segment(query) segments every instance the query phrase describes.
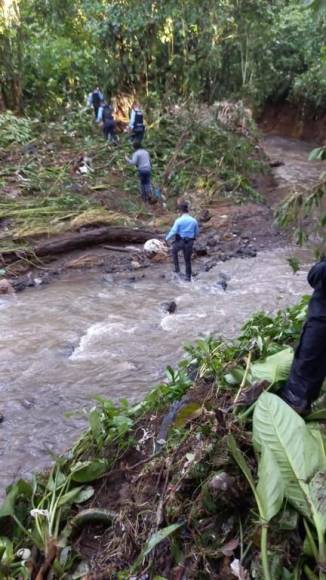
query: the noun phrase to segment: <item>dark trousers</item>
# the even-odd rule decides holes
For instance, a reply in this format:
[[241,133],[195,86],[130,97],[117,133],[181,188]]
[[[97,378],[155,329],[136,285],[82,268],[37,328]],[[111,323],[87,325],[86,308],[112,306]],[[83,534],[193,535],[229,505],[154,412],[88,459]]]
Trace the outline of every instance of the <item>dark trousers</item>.
[[191,259],[194,241],[194,239],[186,238],[181,238],[175,240],[172,247],[172,251],[176,273],[180,271],[179,263],[179,259],[178,255],[181,250],[183,253],[185,263],[186,275],[187,280],[191,280],[192,271],[191,264]]
[[115,134],[115,127],[110,125],[104,125],[103,128],[103,133],[106,141],[116,144],[117,140],[117,138]]
[[145,128],[143,127],[144,128],[134,129],[133,128],[130,138],[132,143],[136,143],[141,144],[142,141],[144,136]]
[[309,407],[313,401],[317,399],[320,393],[323,382],[326,377],[326,320],[312,318],[307,320],[302,331],[299,344],[295,352],[294,358],[289,378],[286,386],[282,389],[281,394],[288,402],[298,405]]
[[151,173],[152,172],[148,171],[139,170],[138,175],[139,173],[140,187],[140,191],[141,197],[144,202],[148,201],[152,192],[151,181]]
[[98,112],[100,105],[93,105],[94,112],[95,118],[96,121],[97,119]]

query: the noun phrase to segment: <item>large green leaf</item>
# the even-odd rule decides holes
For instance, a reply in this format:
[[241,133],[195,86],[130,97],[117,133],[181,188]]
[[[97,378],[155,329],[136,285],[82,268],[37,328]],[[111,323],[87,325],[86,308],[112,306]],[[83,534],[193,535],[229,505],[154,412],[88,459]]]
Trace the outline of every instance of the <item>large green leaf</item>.
[[262,362],[256,362],[251,365],[250,372],[253,380],[265,380],[273,384],[279,381],[285,381],[289,374],[293,359],[293,349],[290,347],[280,351],[273,355],[269,356]]
[[264,448],[258,470],[259,480],[256,488],[251,470],[243,454],[237,445],[233,435],[228,435],[228,446],[232,455],[245,476],[251,488],[255,498],[261,519],[265,521],[269,521],[280,511],[284,496],[284,486],[279,468],[273,456],[268,448]]
[[0,518],[11,516],[15,515],[15,505],[17,497],[23,497],[28,500],[32,497],[32,489],[31,485],[27,482],[23,480],[19,480],[13,484],[9,489],[7,487],[7,494],[3,503],[0,507]]
[[312,511],[313,509],[315,523],[317,523],[319,528],[320,528],[324,534],[326,530],[326,468],[322,471],[317,472],[311,481],[309,485],[309,489],[311,501]]
[[262,451],[261,458],[259,462],[258,474],[259,478],[258,484],[256,490],[259,500],[261,508],[261,516],[264,520],[269,521],[278,513],[282,506],[284,495],[284,484],[279,467],[268,447],[264,447]]
[[312,520],[314,519],[309,483],[316,473],[326,468],[325,458],[318,439],[311,434],[301,417],[277,396],[269,393],[262,393],[256,405],[253,420],[253,437],[256,448],[260,451],[268,448],[278,466],[285,489],[285,495],[294,507]]
[[71,473],[71,477],[73,481],[83,483],[95,480],[103,474],[104,474],[107,469],[107,461],[98,459],[100,460],[92,460],[87,461],[79,462],[75,465]]
[[58,502],[58,507],[65,505],[69,505],[74,503],[79,504],[77,503],[82,503],[91,498],[94,494],[94,487],[89,486],[85,488],[79,487],[74,488],[61,496]]

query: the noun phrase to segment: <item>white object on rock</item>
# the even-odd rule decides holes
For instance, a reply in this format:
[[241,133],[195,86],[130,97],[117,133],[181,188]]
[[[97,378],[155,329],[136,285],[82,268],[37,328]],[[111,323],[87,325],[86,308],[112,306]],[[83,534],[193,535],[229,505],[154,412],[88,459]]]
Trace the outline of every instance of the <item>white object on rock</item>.
[[26,548],[21,548],[16,552],[16,556],[23,561],[27,561],[27,560],[31,559],[31,550],[30,550]]
[[157,239],[151,239],[147,241],[146,241],[144,245],[144,250],[148,258],[156,258],[165,259],[168,255],[168,250],[167,246],[165,242]]

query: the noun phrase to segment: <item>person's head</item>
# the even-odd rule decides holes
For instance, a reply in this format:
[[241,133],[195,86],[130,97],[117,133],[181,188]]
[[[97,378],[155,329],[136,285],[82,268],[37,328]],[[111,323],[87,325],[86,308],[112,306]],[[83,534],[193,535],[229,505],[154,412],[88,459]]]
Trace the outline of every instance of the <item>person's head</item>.
[[134,101],[133,105],[133,109],[136,110],[140,109],[140,105],[138,101]]
[[136,151],[142,148],[141,142],[140,144],[138,141],[136,141],[133,143],[133,147],[135,151]]
[[181,213],[188,213],[189,211],[189,206],[188,202],[184,200],[180,200],[178,204],[178,208]]

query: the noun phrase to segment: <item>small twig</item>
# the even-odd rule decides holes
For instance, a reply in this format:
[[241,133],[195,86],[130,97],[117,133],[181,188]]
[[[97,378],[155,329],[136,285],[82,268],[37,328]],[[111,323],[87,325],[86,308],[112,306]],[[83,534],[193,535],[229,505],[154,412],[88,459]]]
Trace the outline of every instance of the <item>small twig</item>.
[[251,362],[252,355],[252,351],[249,351],[248,358],[247,356],[246,368],[240,386],[233,403],[235,405],[240,395],[242,390],[244,387],[246,383],[247,377],[248,375]]
[[134,250],[132,250],[128,249],[124,247],[119,247],[115,246],[105,245],[101,244],[103,245],[99,246],[105,249],[113,251],[129,253]]

